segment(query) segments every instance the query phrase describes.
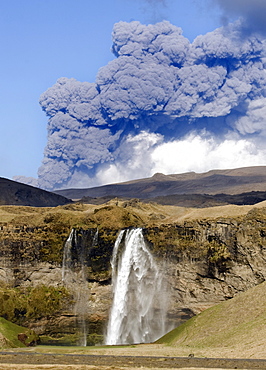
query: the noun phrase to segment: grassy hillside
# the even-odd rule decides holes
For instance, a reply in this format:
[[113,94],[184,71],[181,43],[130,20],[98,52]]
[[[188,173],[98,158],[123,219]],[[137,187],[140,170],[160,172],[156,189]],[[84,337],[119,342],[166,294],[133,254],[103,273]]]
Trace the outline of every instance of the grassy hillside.
[[218,206],[200,209],[165,205],[161,205],[154,203],[145,204],[137,200],[123,201],[114,199],[105,204],[99,205],[83,204],[77,203],[61,206],[49,208],[21,206],[0,206],[0,223],[9,223],[17,225],[40,226],[44,224],[55,223],[59,223],[63,224],[69,228],[74,227],[81,227],[85,225],[88,227],[99,227],[121,228],[131,226],[146,226],[180,222],[185,220],[206,219],[211,219],[219,217],[236,217],[245,215],[251,210],[266,207],[266,201],[253,205],[247,205],[243,206],[233,205]]
[[165,344],[171,346],[176,347],[178,351],[185,349],[189,352],[198,355],[204,355],[212,353],[219,353],[223,356],[230,353],[234,354],[238,353],[240,358],[243,352],[247,353],[247,357],[259,358],[261,352],[266,346],[266,282],[265,282],[241,294],[230,300],[214,306],[189,320],[177,328],[167,334],[157,341],[158,344]]
[[35,344],[37,340],[37,336],[36,335],[33,331],[23,327],[19,326],[8,321],[1,317],[0,318],[0,349],[3,348],[7,348],[24,347]]

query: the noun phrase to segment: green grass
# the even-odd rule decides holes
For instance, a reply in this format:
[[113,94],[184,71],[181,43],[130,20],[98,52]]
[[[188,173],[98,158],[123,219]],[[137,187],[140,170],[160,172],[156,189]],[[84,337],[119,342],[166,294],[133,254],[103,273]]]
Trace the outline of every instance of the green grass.
[[[13,348],[18,347],[25,347],[29,345],[33,342],[37,340],[37,336],[36,335],[33,331],[10,322],[5,319],[1,317],[0,318],[0,332],[6,340],[6,345],[2,345],[5,347],[9,347]],[[18,334],[23,334],[21,333],[26,334],[27,338],[25,341],[25,344],[18,340]],[[0,346],[1,348],[1,343]]]
[[258,345],[265,342],[266,334],[266,282],[265,282],[243,293],[238,294],[235,298],[219,304],[204,311],[165,335],[156,342],[163,344],[182,347],[187,346],[193,348],[208,348],[229,347],[241,343],[247,345],[252,342],[253,344],[258,343]]

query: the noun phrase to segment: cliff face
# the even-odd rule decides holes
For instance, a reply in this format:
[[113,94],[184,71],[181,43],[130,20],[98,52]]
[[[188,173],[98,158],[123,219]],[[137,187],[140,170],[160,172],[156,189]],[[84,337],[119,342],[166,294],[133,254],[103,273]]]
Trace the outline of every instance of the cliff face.
[[[224,219],[213,221],[200,221],[185,223],[182,227],[178,226],[169,228],[176,236],[168,243],[168,248],[164,251],[167,264],[166,272],[171,290],[171,301],[172,307],[171,312],[174,316],[177,311],[198,313],[215,303],[232,298],[238,293],[246,290],[264,281],[266,276],[266,240],[264,211],[252,213],[243,219],[236,220]],[[175,248],[174,243],[178,244],[179,249]],[[152,233],[149,229],[147,237]]]
[[[75,310],[75,292],[81,286],[80,279],[82,270],[89,290],[87,297],[89,302],[85,318],[90,334],[89,344],[102,340],[100,336],[104,333],[112,300],[110,259],[116,238],[120,229],[131,225],[142,226],[146,241],[165,277],[169,290],[169,308],[168,319],[175,327],[181,322],[215,303],[232,298],[239,292],[244,291],[266,280],[266,208],[254,209],[245,215],[233,218],[227,217],[212,219],[197,219],[176,223],[168,223],[146,224],[134,214],[130,216],[118,206],[115,206],[106,213],[105,221],[95,210],[93,218],[86,214],[82,220],[82,227],[78,225],[74,216],[72,225],[61,217],[54,218],[45,216],[45,222],[30,226],[14,220],[1,226],[0,247],[0,283],[2,287],[0,294],[0,315],[8,319],[31,327],[46,340],[44,336],[53,337],[55,341],[62,336],[74,338],[77,330],[77,310]],[[62,271],[64,256],[64,246],[72,226],[76,227],[76,237],[71,246],[71,264],[73,287],[67,286],[62,279]],[[115,220],[113,228],[107,223],[109,211],[122,215]],[[29,302],[36,306],[42,299],[46,301],[48,306],[32,309]],[[18,299],[17,307],[10,305]],[[53,309],[48,305],[49,301]]]

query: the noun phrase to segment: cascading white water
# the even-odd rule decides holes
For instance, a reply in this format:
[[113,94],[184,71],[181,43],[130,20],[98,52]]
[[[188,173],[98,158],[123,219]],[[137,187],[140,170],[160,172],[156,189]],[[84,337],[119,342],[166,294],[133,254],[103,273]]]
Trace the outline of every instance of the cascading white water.
[[81,346],[87,346],[87,328],[85,319],[88,312],[89,289],[87,283],[85,265],[84,246],[78,256],[79,262],[79,266],[74,266],[73,261],[72,255],[71,251],[73,246],[77,246],[77,231],[73,228],[65,244],[63,253],[62,274],[62,280],[68,289],[72,292],[75,303],[74,308],[74,312],[76,316],[78,328],[79,328],[79,339],[77,344]]
[[70,279],[71,273],[71,260],[72,260],[71,256],[71,252],[72,242],[74,235],[74,229],[72,229],[66,242],[65,243],[63,253],[62,272],[62,281],[67,285],[69,285],[70,284],[72,279]]
[[147,247],[143,236],[142,229],[139,228],[120,232],[115,244],[111,263],[112,267],[113,302],[110,314],[107,331],[106,342],[107,345],[143,343],[153,342],[161,336],[165,334],[166,304],[165,290],[163,284],[162,277],[153,257]]

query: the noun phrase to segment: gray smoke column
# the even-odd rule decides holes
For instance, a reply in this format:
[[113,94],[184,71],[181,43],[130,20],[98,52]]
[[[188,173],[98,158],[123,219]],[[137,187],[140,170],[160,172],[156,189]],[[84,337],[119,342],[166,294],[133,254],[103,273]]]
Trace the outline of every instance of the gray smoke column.
[[215,2],[223,9],[225,18],[232,16],[239,16],[243,17],[243,21],[242,25],[243,29],[247,32],[257,32],[265,34],[266,32],[266,21],[265,23],[266,15],[266,0],[212,0]]
[[[196,38],[192,44],[182,34],[182,30],[166,21],[151,25],[143,25],[135,21],[130,23],[120,22],[114,25],[112,50],[116,58],[99,70],[95,83],[80,82],[73,79],[61,78],[41,96],[40,101],[42,108],[49,118],[48,125],[48,141],[45,149],[43,163],[39,170],[39,186],[48,189],[67,187],[87,187],[105,183],[152,175],[155,170],[181,172],[186,162],[185,170],[205,170],[206,168],[198,163],[197,144],[203,151],[203,164],[208,167],[228,167],[226,160],[222,163],[222,153],[228,153],[228,148],[241,148],[233,155],[241,155],[242,163],[249,165],[258,164],[265,160],[263,140],[265,136],[265,76],[264,63],[265,47],[264,42],[259,36],[253,35],[243,38],[241,21]],[[237,158],[233,158],[231,162],[237,164]]]

